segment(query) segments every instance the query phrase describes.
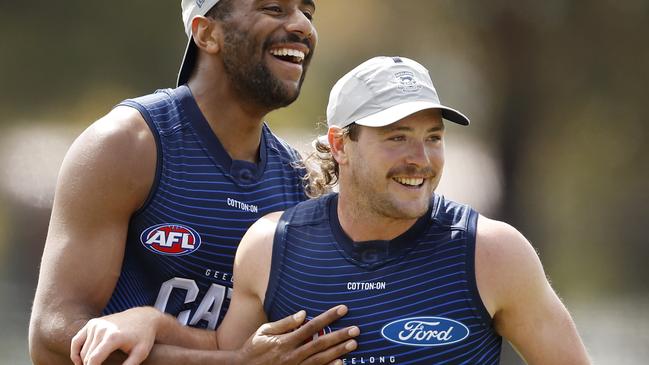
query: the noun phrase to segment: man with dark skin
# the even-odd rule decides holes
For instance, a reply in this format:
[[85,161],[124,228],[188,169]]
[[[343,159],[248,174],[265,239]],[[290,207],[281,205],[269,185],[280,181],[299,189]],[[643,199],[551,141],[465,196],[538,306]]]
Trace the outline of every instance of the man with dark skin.
[[[249,225],[269,212],[282,210],[306,198],[301,183],[302,172],[291,164],[299,155],[270,132],[262,118],[271,111],[291,104],[297,97],[317,41],[317,33],[311,21],[316,8],[313,0],[232,0],[182,1],[183,16],[189,41],[176,89],[167,89],[144,97],[125,101],[90,126],[72,145],[61,167],[30,325],[30,352],[34,364],[70,364],[70,338],[91,319],[147,304],[178,317],[180,323],[214,329],[224,314],[231,294],[233,256],[239,240]],[[343,305],[308,320],[304,311],[263,326],[239,351],[198,351],[191,348],[217,348],[213,332],[199,328],[187,330],[186,347],[165,345],[164,340],[112,354],[108,362],[160,364],[240,363],[297,363],[317,364],[328,363],[356,347],[357,327],[347,328],[305,343],[315,333],[347,312]],[[84,355],[84,363],[103,363],[90,353]]]

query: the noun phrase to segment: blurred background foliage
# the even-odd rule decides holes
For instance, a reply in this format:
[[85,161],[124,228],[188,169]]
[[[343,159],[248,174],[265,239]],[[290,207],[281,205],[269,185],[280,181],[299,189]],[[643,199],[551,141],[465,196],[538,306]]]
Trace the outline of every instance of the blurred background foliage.
[[[571,310],[597,364],[640,364],[649,356],[649,242],[646,227],[649,222],[648,122],[645,111],[649,94],[649,3],[645,0],[542,1],[390,0],[318,0],[316,18],[320,41],[299,101],[268,116],[269,123],[281,135],[305,151],[309,140],[323,129],[315,124],[323,120],[329,89],[341,74],[374,55],[399,55],[413,58],[428,67],[444,102],[465,112],[473,120],[470,128],[449,126],[447,167],[440,191],[452,198],[472,204],[490,216],[507,221],[519,228],[535,245],[554,286]],[[63,2],[0,2],[0,278],[0,319],[4,330],[0,335],[0,364],[27,364],[27,322],[48,221],[58,167],[69,144],[86,127],[122,99],[173,86],[185,42],[178,1],[118,0],[93,2],[70,0]],[[510,350],[506,351],[502,364],[519,364]]]

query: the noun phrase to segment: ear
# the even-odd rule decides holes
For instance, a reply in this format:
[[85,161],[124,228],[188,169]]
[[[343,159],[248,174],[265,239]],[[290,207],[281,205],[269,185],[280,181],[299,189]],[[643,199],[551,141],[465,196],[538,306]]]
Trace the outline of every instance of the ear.
[[346,164],[347,160],[347,155],[345,149],[345,139],[343,136],[342,129],[337,127],[331,127],[328,131],[328,140],[331,150],[331,154],[334,159],[340,164]]
[[215,54],[219,52],[221,48],[221,41],[223,32],[221,23],[205,17],[203,16],[196,16],[192,21],[192,34],[194,42],[199,49],[211,54]]

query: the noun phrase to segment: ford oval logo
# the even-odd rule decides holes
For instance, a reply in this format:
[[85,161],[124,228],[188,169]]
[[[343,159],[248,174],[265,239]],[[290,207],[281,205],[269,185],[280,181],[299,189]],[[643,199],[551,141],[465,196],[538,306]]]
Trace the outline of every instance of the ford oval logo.
[[190,254],[198,250],[201,243],[201,238],[197,231],[187,226],[179,224],[162,224],[150,227],[142,232],[140,236],[141,243],[148,249],[153,252],[164,255],[177,256]]
[[460,322],[451,319],[439,317],[413,317],[397,320],[386,324],[381,330],[381,335],[386,339],[395,343],[411,346],[422,346],[426,347],[447,345],[461,341],[467,338],[470,332],[468,328]]

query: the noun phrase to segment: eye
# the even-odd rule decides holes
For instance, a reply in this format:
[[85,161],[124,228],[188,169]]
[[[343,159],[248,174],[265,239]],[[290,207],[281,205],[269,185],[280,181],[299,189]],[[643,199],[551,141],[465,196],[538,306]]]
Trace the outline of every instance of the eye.
[[273,13],[280,14],[282,13],[282,9],[280,6],[276,5],[269,5],[262,8],[266,11]]
[[387,138],[390,141],[394,141],[396,142],[401,141],[405,141],[405,136],[401,135],[394,135],[396,136],[391,136]]
[[313,14],[309,11],[303,11],[304,16],[310,21],[313,21]]
[[427,140],[433,142],[437,142],[442,140],[442,136],[438,135],[432,135],[428,137]]

